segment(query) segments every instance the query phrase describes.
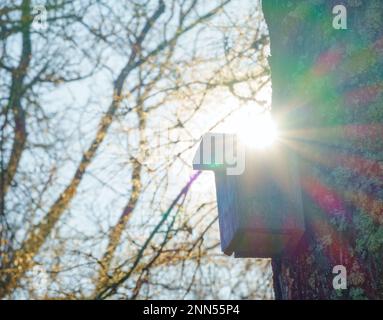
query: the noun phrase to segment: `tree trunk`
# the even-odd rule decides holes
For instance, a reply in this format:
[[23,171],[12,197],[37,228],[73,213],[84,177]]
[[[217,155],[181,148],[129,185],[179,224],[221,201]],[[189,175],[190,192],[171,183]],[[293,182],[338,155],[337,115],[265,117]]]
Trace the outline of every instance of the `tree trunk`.
[[[284,133],[284,140],[299,155],[304,207],[306,231],[294,254],[286,255],[273,259],[274,285],[276,299],[383,299],[383,92],[383,2],[379,0],[308,0],[304,1],[268,0],[263,2],[263,10],[269,29],[271,45],[271,56],[269,60],[271,69],[273,94],[273,111]],[[344,5],[347,9],[347,30],[333,28],[333,19],[338,15],[332,13],[335,5]],[[337,274],[332,274],[335,265],[343,265],[347,271],[347,289],[334,289],[333,280]]]

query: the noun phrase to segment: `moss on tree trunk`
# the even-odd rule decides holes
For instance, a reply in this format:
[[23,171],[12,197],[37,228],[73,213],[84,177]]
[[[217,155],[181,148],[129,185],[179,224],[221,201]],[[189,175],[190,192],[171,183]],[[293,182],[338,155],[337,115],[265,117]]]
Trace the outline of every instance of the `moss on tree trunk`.
[[[361,1],[357,0],[310,0],[306,1],[268,0],[263,2],[263,10],[269,29],[271,45],[271,56],[269,60],[272,74],[273,110],[286,134],[286,141],[301,158],[301,180],[303,191],[306,232],[294,255],[284,256],[273,260],[274,284],[276,299],[357,299],[362,298],[383,299],[383,91],[383,2],[378,0]],[[347,9],[347,30],[336,30],[333,26],[333,6],[343,4]],[[337,265],[344,265],[347,270],[347,290],[337,290],[333,289],[333,268]]]

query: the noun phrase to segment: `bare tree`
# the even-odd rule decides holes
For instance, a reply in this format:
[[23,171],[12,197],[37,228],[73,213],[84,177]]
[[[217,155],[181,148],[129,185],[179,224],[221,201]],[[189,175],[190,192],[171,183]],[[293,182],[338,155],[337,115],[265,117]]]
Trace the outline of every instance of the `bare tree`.
[[[0,86],[5,98],[2,102],[1,179],[1,246],[0,297],[68,298],[149,298],[167,296],[207,297],[216,295],[206,283],[216,282],[216,276],[209,276],[209,270],[217,263],[222,273],[231,269],[229,261],[219,255],[214,193],[206,193],[206,198],[190,195],[190,188],[208,183],[190,170],[190,155],[201,134],[218,125],[242,105],[251,103],[262,109],[268,104],[257,94],[269,84],[267,64],[267,32],[257,5],[249,3],[250,11],[237,13],[238,2],[228,0],[205,2],[196,0],[172,1],[159,0],[110,2],[89,0],[84,2],[54,1],[46,5],[48,16],[47,30],[33,29],[32,3],[26,0],[19,4],[7,3],[0,12],[2,47],[0,71],[5,82]],[[271,298],[268,262],[244,262],[235,267],[258,270],[260,279],[250,284],[239,278],[229,291],[232,296]],[[211,106],[218,99],[233,99],[235,106]],[[44,278],[44,285],[32,285],[37,273]],[[208,117],[202,116],[209,111],[214,113]],[[260,292],[252,292],[259,284]]]

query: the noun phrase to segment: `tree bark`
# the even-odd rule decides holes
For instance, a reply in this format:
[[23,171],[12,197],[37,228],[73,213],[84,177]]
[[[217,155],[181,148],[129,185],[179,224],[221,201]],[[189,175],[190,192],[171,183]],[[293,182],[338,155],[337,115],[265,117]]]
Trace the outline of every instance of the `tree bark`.
[[[276,299],[383,299],[383,293],[383,76],[383,3],[378,0],[312,0],[304,1],[268,0],[263,2],[263,10],[269,30],[271,46],[271,56],[269,60],[272,78],[273,97],[272,108],[282,130],[285,142],[299,155],[306,229],[305,234],[294,253],[273,259],[274,285]],[[347,9],[347,30],[340,30],[333,28],[333,18],[337,15],[332,12],[334,5],[344,5]],[[347,289],[333,289],[333,267],[341,264],[347,269]]]

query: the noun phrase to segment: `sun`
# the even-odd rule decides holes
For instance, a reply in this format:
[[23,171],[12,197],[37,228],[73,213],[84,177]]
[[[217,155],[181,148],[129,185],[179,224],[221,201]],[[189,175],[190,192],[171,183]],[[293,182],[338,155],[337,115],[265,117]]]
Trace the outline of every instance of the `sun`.
[[[237,135],[239,142],[248,148],[253,149],[267,149],[273,147],[280,138],[280,134],[275,120],[272,116],[270,109],[265,108],[266,105],[271,106],[271,87],[268,86],[258,91],[256,97],[258,101],[264,101],[262,106],[258,102],[254,101],[241,102],[239,110],[229,121],[229,130]],[[252,93],[248,91],[245,86],[244,92],[240,93],[244,96],[247,96]]]
[[277,140],[279,135],[278,130],[276,123],[271,116],[270,112],[251,114],[253,113],[248,112],[240,116],[236,122],[237,129],[235,130],[237,134],[240,141],[248,147],[252,148],[261,149],[267,148],[272,146]]
[[[275,143],[281,139],[281,134],[278,128],[277,122],[269,110],[266,110],[262,107],[249,103],[241,106],[233,112],[231,112],[229,116],[212,130],[212,132],[221,133],[233,134],[237,135],[240,143],[250,149],[266,149],[272,147]],[[220,104],[221,110],[232,110],[232,105],[238,101],[228,99],[224,99]],[[264,100],[267,100],[268,95],[264,93]]]

